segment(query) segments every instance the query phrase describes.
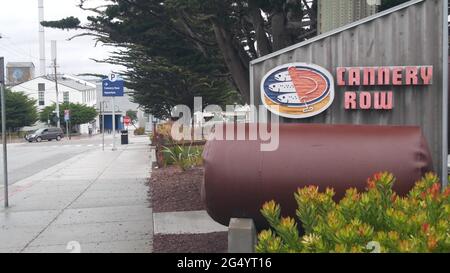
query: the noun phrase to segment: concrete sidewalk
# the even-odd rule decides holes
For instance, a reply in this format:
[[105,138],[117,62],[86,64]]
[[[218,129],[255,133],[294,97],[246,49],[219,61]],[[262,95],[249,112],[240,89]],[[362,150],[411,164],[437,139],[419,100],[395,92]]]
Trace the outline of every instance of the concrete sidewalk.
[[[10,188],[10,209],[0,209],[0,252],[70,252],[70,248],[77,251],[79,246],[81,252],[151,252],[153,228],[152,210],[147,200],[147,188],[146,183],[150,174],[151,158],[148,137],[130,137],[131,145],[120,146],[118,151],[95,149],[79,155],[16,183]],[[4,198],[0,196],[2,204]]]

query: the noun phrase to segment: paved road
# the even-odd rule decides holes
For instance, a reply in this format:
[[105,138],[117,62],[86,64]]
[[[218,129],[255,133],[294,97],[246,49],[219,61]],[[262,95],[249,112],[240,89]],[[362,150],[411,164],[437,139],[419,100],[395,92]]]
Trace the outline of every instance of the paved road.
[[[102,149],[102,138],[101,134],[96,136],[70,140],[64,139],[59,142],[54,141],[37,143],[20,143],[8,145],[8,164],[9,184],[13,184],[21,180],[73,157],[77,155],[93,149]],[[111,149],[112,143],[112,135],[105,135],[105,149]],[[116,145],[120,145],[120,135],[118,135],[116,139]],[[3,178],[3,168],[0,168],[0,177]],[[0,188],[4,186],[1,184]]]

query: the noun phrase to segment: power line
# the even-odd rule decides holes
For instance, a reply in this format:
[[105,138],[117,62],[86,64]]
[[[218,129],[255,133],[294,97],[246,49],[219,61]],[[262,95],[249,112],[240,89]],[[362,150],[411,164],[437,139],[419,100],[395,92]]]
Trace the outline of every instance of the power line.
[[[17,50],[15,47],[11,47],[4,43],[1,43],[1,41],[6,41],[6,39],[2,39],[0,42],[0,48],[8,52],[16,57],[21,58],[19,59],[25,58],[23,59],[29,60],[33,62],[36,62],[38,59],[33,56],[29,54],[24,54],[23,50],[22,52],[20,52],[17,47]],[[11,43],[10,40],[9,42]]]
[[8,48],[4,45],[0,44],[0,48],[1,48],[6,51],[9,52],[9,53],[21,58],[23,57],[23,55],[16,52]]
[[8,42],[16,52],[23,54],[25,57],[25,55],[33,59],[38,59],[38,58],[30,53],[26,53],[20,46],[13,42],[12,41],[11,39],[7,37],[7,38],[4,39],[4,41]]

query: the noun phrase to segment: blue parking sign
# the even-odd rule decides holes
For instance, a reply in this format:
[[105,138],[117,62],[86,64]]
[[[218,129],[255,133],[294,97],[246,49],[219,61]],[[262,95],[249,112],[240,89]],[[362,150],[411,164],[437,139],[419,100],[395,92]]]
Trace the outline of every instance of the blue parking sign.
[[113,77],[112,80],[110,76],[110,79],[104,79],[102,82],[102,93],[104,97],[124,96],[124,82],[122,79]]

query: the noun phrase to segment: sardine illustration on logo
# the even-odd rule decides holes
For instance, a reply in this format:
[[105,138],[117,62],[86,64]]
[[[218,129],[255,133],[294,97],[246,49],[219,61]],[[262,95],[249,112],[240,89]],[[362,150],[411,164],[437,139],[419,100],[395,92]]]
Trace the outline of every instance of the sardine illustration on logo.
[[313,64],[299,63],[291,63],[276,67],[267,73],[263,78],[261,85],[261,99],[266,108],[272,112],[278,115],[289,118],[305,118],[314,116],[319,114],[326,110],[332,103],[334,99],[334,78],[327,70],[319,66]]

